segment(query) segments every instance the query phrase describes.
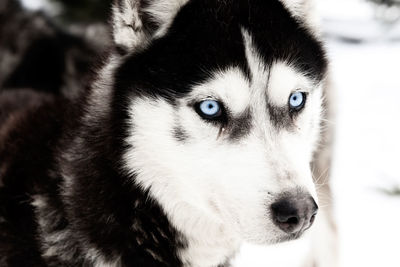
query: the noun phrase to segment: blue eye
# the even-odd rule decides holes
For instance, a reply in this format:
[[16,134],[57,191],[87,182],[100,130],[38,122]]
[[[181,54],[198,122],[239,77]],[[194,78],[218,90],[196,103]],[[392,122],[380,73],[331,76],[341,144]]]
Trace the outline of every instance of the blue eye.
[[289,104],[290,108],[297,111],[304,107],[305,101],[306,101],[306,97],[305,93],[301,92],[295,92],[291,94],[289,100]]
[[221,107],[220,103],[214,100],[205,100],[201,102],[198,105],[197,110],[198,108],[198,113],[203,117],[208,119],[212,119],[217,117],[221,115]]

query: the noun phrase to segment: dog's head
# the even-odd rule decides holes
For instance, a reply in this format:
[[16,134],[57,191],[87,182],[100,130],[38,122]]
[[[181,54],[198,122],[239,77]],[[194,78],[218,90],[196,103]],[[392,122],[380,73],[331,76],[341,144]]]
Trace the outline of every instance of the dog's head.
[[318,141],[322,100],[322,87],[327,65],[321,44],[307,27],[308,22],[301,20],[301,12],[293,13],[294,7],[276,0],[120,0],[114,3],[114,39],[123,54],[120,64],[115,73],[115,92],[113,103],[124,108],[127,112],[122,118],[126,126],[124,141],[127,147],[124,157],[125,169],[135,175],[135,182],[148,191],[159,202],[174,225],[189,237],[211,239],[205,233],[229,233],[232,237],[258,243],[271,243],[296,238],[311,226],[317,210],[315,190],[310,169],[313,152]]

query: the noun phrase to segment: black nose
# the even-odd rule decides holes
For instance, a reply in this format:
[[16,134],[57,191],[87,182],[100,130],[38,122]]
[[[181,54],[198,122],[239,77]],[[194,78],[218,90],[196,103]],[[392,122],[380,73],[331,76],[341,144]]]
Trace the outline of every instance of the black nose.
[[271,207],[274,223],[282,230],[287,233],[299,233],[304,231],[308,229],[313,223],[318,210],[318,206],[312,197],[308,193],[298,192],[291,193],[284,193],[282,197],[277,201],[271,205]]

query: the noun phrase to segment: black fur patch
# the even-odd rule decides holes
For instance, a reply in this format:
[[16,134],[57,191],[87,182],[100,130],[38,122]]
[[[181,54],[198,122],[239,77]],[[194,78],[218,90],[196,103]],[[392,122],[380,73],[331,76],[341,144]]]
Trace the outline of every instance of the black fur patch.
[[188,134],[185,131],[181,126],[175,126],[173,129],[173,137],[179,142],[184,142],[188,140],[189,138]]
[[230,121],[227,127],[227,128],[229,132],[229,139],[235,141],[240,139],[250,133],[250,131],[252,127],[252,116],[250,110],[245,110],[239,117],[231,119]]
[[285,128],[287,129],[292,127],[293,125],[293,121],[289,111],[289,108],[287,106],[279,107],[273,105],[269,103],[268,102],[267,107],[270,120],[276,128],[280,129]]

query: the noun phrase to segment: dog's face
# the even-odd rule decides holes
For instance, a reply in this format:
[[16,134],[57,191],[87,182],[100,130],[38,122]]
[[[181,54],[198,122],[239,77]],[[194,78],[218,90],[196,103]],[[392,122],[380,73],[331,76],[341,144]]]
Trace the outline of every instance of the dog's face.
[[125,168],[135,176],[135,182],[147,190],[159,202],[174,225],[188,236],[196,239],[196,235],[228,233],[236,238],[258,243],[272,243],[297,237],[310,226],[316,212],[315,193],[310,167],[310,162],[318,140],[322,100],[321,84],[325,74],[326,64],[322,46],[279,1],[247,0],[219,1],[215,0],[161,1],[146,1],[142,11],[135,5],[129,6],[134,22],[124,21],[128,17],[124,11],[132,0],[115,7],[114,21],[122,21],[130,28],[114,28],[117,44],[127,51],[134,51],[124,56],[121,65],[116,71],[114,104],[124,107],[128,111],[123,121],[127,124],[124,140],[128,147],[124,156]]

